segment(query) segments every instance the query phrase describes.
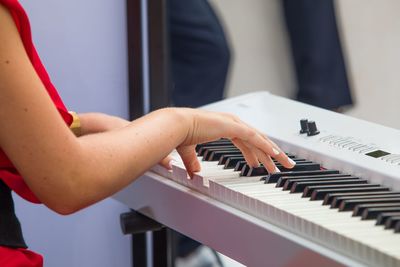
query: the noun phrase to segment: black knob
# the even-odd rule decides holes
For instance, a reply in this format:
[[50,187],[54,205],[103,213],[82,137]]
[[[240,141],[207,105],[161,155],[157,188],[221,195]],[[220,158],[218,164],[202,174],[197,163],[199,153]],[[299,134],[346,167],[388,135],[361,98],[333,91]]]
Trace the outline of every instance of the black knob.
[[301,129],[300,130],[300,134],[303,134],[308,132],[308,127],[307,122],[308,124],[308,119],[301,119],[300,122]]
[[312,136],[316,135],[320,133],[317,128],[315,121],[308,121],[307,126],[308,126],[308,130],[307,134],[308,136]]

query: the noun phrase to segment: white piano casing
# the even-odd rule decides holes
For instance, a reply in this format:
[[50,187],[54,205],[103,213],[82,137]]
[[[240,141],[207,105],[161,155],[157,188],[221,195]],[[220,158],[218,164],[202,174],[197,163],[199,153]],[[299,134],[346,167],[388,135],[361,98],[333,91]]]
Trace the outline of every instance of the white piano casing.
[[[151,171],[114,196],[115,199],[171,228],[191,237],[248,266],[302,266],[300,262],[306,260],[308,266],[385,266],[396,266],[397,261],[386,260],[376,260],[370,255],[362,258],[343,253],[315,240],[308,240],[307,236],[297,234],[284,227],[258,210],[260,205],[242,195],[241,201],[246,204],[239,209],[223,199],[218,199],[220,195],[218,184],[211,182],[207,188],[203,185],[208,182],[197,175],[193,180],[187,180],[187,174],[183,168],[176,165],[171,173],[156,165]],[[204,109],[232,113],[269,136],[285,151],[319,163],[324,167],[334,169],[398,189],[400,188],[400,165],[350,150],[340,146],[340,142],[320,141],[325,137],[332,136],[331,140],[350,140],[355,143],[367,145],[364,150],[376,150],[375,147],[393,154],[400,154],[400,131],[367,122],[272,95],[267,92],[256,92],[205,106]],[[300,125],[299,120],[305,118],[316,121],[320,134],[312,137],[299,134]]]
[[[320,141],[321,137],[332,135],[353,138],[363,145],[374,145],[387,152],[400,155],[400,131],[369,122],[294,101],[281,97],[275,96],[267,92],[257,92],[206,106],[206,110],[230,112],[237,115],[246,122],[266,134],[278,144],[285,151],[319,163],[326,168],[336,169],[351,174],[368,179],[373,182],[389,186],[396,190],[400,190],[400,165],[390,163]],[[299,121],[304,118],[315,121],[321,134],[311,137],[299,134],[300,126]]]

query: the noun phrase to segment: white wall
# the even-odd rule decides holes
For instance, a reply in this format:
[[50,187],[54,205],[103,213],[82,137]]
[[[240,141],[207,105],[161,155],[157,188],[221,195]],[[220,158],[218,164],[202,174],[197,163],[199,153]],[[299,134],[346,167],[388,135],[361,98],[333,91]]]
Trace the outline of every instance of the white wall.
[[[400,112],[399,102],[400,96],[400,2],[396,0],[369,1],[357,0],[348,1],[336,0],[339,25],[353,94],[357,105],[346,114],[400,129],[400,121],[397,117]],[[295,87],[294,75],[279,0],[252,0],[248,1],[236,0],[212,0],[213,4],[217,7],[225,23],[226,29],[231,40],[234,53],[234,58],[228,90],[228,96],[235,95],[255,90],[267,90],[279,95],[291,97]]]
[[230,79],[228,83],[227,95],[232,96],[256,90],[267,90],[276,94],[284,96],[292,96],[294,92],[295,84],[288,41],[284,23],[281,16],[281,6],[279,0],[253,0],[244,2],[243,0],[212,0],[211,3],[216,7],[221,19],[224,23],[228,39],[230,39],[233,58],[230,73]]
[[345,47],[352,85],[357,103],[354,109],[348,112],[348,114],[389,126],[400,129],[400,107],[399,103],[400,95],[400,1],[394,0],[369,1],[357,0],[347,1],[339,0],[337,4],[344,44]]

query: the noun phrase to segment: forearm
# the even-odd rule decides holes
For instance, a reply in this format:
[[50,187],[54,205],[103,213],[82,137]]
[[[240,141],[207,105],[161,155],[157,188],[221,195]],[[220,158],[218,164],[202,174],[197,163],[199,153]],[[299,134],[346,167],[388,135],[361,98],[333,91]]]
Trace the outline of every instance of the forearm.
[[179,112],[175,109],[164,109],[150,114],[133,122],[129,126],[113,131],[89,135],[78,138],[79,144],[79,149],[76,153],[75,159],[71,159],[65,166],[65,171],[59,173],[55,180],[50,183],[40,185],[42,200],[51,208],[61,213],[66,214],[74,212],[103,199],[115,193],[133,181],[151,167],[156,164],[167,155],[186,138],[187,128]]
[[127,126],[130,122],[121,118],[101,113],[79,113],[78,116],[80,120],[81,126],[81,135],[85,135],[90,134],[103,132],[121,128]]

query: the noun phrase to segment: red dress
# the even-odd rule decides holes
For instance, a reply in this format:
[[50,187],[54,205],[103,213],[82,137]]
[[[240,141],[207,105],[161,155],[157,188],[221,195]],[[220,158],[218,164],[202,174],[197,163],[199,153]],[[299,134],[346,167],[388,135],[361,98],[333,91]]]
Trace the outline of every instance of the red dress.
[[[56,89],[52,83],[39,57],[33,44],[29,20],[23,8],[17,0],[0,0],[0,4],[7,8],[11,14],[17,27],[27,54],[37,74],[43,83],[53,102],[68,126],[72,123],[72,117],[68,112],[66,108],[58,94]],[[41,203],[26,184],[23,179],[0,147],[0,178],[6,185],[23,198],[34,203]],[[27,266],[38,267],[43,265],[43,260],[41,256],[33,252],[26,249],[13,249],[0,246],[0,266],[14,266],[12,267]]]

